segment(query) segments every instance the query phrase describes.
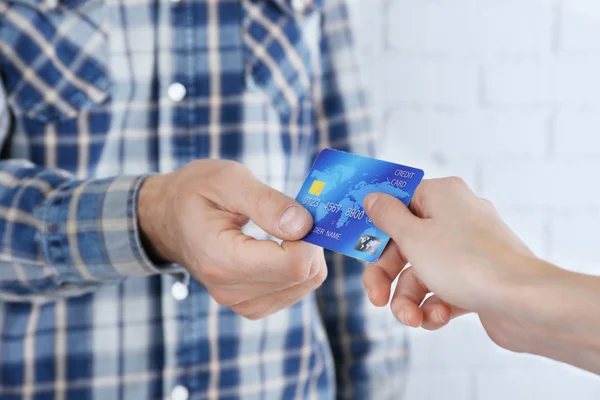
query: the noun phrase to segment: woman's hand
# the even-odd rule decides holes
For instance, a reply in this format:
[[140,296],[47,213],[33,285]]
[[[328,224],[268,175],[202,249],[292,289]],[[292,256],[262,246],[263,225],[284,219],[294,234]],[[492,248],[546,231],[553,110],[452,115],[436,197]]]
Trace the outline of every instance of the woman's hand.
[[[400,275],[391,303],[392,312],[405,325],[433,330],[438,329],[447,324],[451,319],[469,312],[477,312],[490,336],[497,343],[512,350],[521,350],[515,339],[519,334],[520,324],[505,312],[508,306],[506,300],[516,284],[523,285],[552,269],[549,265],[539,262],[525,244],[504,223],[490,202],[476,196],[459,177],[423,181],[416,191],[410,206],[412,212],[395,198],[384,194],[372,194],[365,201],[366,212],[377,226],[391,236],[393,240],[377,263],[369,265],[362,278],[373,305],[382,306],[388,304],[392,282]],[[426,295],[436,293],[423,303]]]

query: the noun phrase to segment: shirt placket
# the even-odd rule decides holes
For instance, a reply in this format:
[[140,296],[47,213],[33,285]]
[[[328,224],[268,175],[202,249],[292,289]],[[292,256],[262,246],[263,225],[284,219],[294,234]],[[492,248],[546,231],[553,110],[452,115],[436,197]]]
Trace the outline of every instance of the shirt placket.
[[[227,157],[221,153],[221,118],[233,126],[239,126],[237,118],[242,114],[235,109],[242,106],[239,95],[242,91],[244,69],[242,59],[240,4],[235,2],[222,2],[218,0],[172,0],[168,3],[160,3],[162,23],[159,32],[163,45],[171,50],[160,53],[158,78],[166,80],[158,83],[160,100],[159,115],[160,166],[163,173],[178,168],[196,159],[212,157]],[[165,324],[165,339],[169,344],[165,348],[166,372],[164,376],[164,397],[173,400],[186,400],[200,394],[215,393],[219,388],[218,372],[211,369],[219,363],[219,353],[211,350],[218,347],[218,308],[202,285],[194,281],[179,282],[169,277],[163,277],[163,313],[171,317]],[[241,135],[236,132],[234,142],[226,143],[229,148],[237,148],[242,141]],[[224,71],[239,71],[239,76],[228,76],[224,83]],[[161,30],[169,30],[165,36]],[[210,365],[209,372],[204,367]]]
[[[158,108],[157,113],[159,121],[159,164],[160,172],[168,172],[181,167],[194,159],[202,157],[202,152],[193,138],[192,131],[197,122],[193,106],[196,99],[192,67],[194,46],[193,47],[194,13],[197,1],[185,0],[171,0],[167,2],[159,2],[158,25],[159,46],[157,65]],[[166,275],[161,278],[163,283],[162,301],[163,331],[165,346],[165,366],[163,372],[163,398],[171,400],[188,400],[197,390],[193,377],[186,372],[197,363],[194,347],[199,335],[192,322],[194,314],[194,296],[188,279],[180,281]]]

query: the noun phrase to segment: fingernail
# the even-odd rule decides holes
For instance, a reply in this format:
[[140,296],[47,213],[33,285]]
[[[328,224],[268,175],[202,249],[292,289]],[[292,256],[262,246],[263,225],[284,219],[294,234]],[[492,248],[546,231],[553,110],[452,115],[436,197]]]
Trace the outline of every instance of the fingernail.
[[407,318],[406,312],[403,310],[402,310],[398,313],[397,317],[401,323],[402,323],[405,325],[409,325]]
[[284,233],[289,235],[295,233],[299,231],[306,225],[308,218],[308,212],[304,209],[298,206],[293,205],[287,208],[283,213],[280,218],[279,225],[279,229]]
[[364,201],[364,205],[366,210],[369,211],[379,196],[378,194],[369,194],[365,199]]
[[445,320],[442,315],[441,311],[438,309],[437,308],[435,312],[436,316],[436,319],[441,323],[445,322]]

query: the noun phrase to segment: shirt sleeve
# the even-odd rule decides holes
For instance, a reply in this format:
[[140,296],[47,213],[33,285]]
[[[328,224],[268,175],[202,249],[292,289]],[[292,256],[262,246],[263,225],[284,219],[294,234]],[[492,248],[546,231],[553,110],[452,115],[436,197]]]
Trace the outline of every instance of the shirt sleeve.
[[[337,399],[371,399],[398,398],[403,393],[407,360],[407,333],[401,324],[396,321],[388,308],[376,308],[370,304],[362,283],[363,263],[347,257],[326,251],[329,276],[317,293],[319,307],[329,338],[336,365]],[[315,87],[318,133],[315,137],[314,154],[327,147],[367,155],[374,155],[374,136],[365,94],[361,88],[357,64],[354,53],[347,6],[344,0],[328,0],[323,7],[320,72],[317,68]]]
[[[146,276],[163,272],[177,272],[177,266],[160,266],[153,264],[145,252],[140,239],[136,213],[137,197],[145,176],[126,176],[103,179],[77,180],[63,170],[39,167],[26,160],[1,160],[0,168],[0,301],[43,302],[86,293],[106,284],[116,283],[128,277]],[[5,93],[0,83],[0,142],[5,142],[10,132],[10,117]]]

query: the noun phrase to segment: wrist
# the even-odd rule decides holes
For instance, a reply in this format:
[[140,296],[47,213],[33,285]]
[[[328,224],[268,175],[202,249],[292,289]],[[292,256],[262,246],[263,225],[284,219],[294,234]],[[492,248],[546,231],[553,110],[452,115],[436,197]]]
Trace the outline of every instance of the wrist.
[[530,260],[524,262],[519,266],[532,272],[529,277],[511,286],[511,290],[507,292],[505,313],[502,318],[494,318],[502,321],[497,326],[501,332],[499,336],[509,349],[543,356],[573,365],[600,374],[600,344],[597,338],[600,331],[600,314],[596,312],[597,306],[600,302],[600,277],[581,274],[567,271],[540,260]]
[[[515,280],[504,301],[508,306],[504,315],[514,321],[513,339],[523,351],[558,359],[564,358],[559,355],[566,343],[577,346],[598,349],[597,336],[600,320],[591,310],[597,306],[600,289],[600,279],[564,270],[540,259],[526,259],[521,261],[519,267],[527,272],[519,281]],[[587,333],[593,333],[588,338]]]
[[542,303],[540,299],[548,295],[552,288],[564,279],[564,275],[569,273],[534,256],[519,254],[512,258],[512,262],[513,270],[520,272],[509,277],[504,285],[502,293],[503,297],[500,302],[504,306],[501,312],[506,315],[517,319],[521,319],[529,321],[543,322],[548,320],[547,311]]
[[138,222],[140,229],[141,241],[149,257],[157,264],[169,263],[175,261],[167,241],[168,238],[166,220],[165,193],[168,193],[166,186],[166,175],[155,175],[149,177],[142,183],[138,197],[137,208]]

